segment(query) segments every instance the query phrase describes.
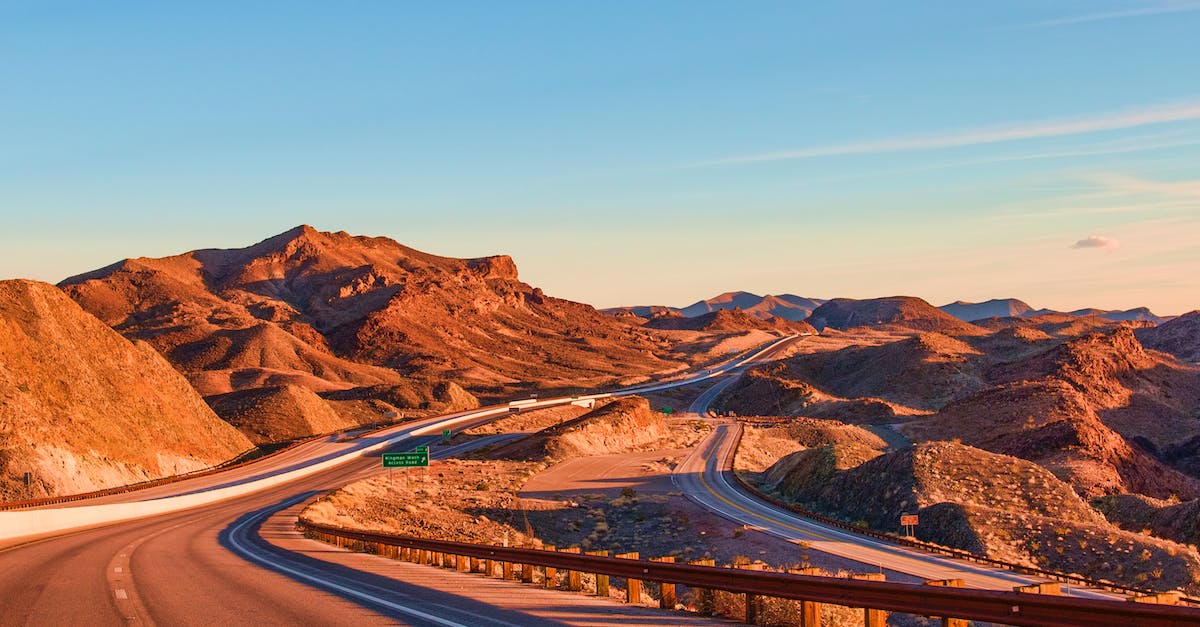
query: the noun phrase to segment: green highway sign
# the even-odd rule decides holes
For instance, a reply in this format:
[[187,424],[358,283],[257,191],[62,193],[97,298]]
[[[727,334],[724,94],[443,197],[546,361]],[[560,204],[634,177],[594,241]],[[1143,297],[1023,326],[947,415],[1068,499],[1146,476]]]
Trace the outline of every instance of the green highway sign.
[[396,453],[384,453],[382,457],[383,468],[410,467],[415,467],[428,466],[429,462],[428,447],[422,445],[412,452]]

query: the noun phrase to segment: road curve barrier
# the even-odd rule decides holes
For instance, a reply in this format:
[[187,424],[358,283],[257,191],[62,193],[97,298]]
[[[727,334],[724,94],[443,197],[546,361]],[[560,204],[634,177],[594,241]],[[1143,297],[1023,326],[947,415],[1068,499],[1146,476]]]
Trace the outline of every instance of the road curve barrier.
[[[924,585],[802,574],[780,573],[642,559],[585,554],[577,552],[505,547],[366,532],[300,521],[299,529],[312,539],[387,557],[475,572],[482,566],[485,573],[493,576],[499,563],[504,577],[529,572],[532,567],[621,578],[631,582],[654,582],[687,586],[699,590],[717,590],[754,597],[770,597],[803,601],[806,605],[827,604],[955,619],[974,620],[1022,626],[1057,627],[1062,625],[1121,626],[1140,625],[1166,627],[1200,624],[1200,609],[1184,606],[1148,603],[1144,597],[1137,602],[1075,598],[1049,594],[971,589],[934,584]],[[519,576],[522,581],[531,582],[533,577]]]

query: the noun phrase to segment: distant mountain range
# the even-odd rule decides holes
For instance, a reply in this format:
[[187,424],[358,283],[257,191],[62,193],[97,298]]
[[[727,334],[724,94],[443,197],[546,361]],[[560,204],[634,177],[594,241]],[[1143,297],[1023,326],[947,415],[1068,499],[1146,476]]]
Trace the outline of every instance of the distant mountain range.
[[644,318],[653,318],[676,313],[688,318],[693,318],[717,311],[740,309],[753,317],[766,320],[772,316],[797,322],[806,319],[814,309],[823,304],[826,300],[803,297],[790,294],[760,296],[746,291],[737,291],[724,293],[710,299],[702,300],[685,307],[679,308],[657,305],[620,307],[601,310],[605,313],[616,315],[629,314]]
[[1063,314],[1080,317],[1097,317],[1115,321],[1147,321],[1157,324],[1169,319],[1155,315],[1146,306],[1127,310],[1104,310],[1091,308],[1065,312],[1048,309],[1034,309],[1020,299],[1009,299],[995,299],[977,303],[958,301],[939,307],[943,311],[963,321],[970,322],[996,317],[1027,317],[1045,315],[1059,315]]

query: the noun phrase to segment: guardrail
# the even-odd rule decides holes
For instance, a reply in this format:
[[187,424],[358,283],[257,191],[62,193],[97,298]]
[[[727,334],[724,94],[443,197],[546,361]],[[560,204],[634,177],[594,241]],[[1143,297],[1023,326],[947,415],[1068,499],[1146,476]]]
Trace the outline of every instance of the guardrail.
[[[746,610],[749,615],[758,596],[802,601],[806,624],[820,624],[819,603],[864,608],[869,623],[872,611],[889,611],[952,619],[975,620],[1014,625],[1046,627],[1072,624],[1102,626],[1152,625],[1158,627],[1200,624],[1200,610],[1179,606],[1075,598],[1025,592],[1010,592],[948,587],[946,582],[930,582],[926,585],[759,571],[641,559],[562,551],[504,547],[351,530],[301,521],[298,526],[307,536],[324,542],[392,558],[496,576],[498,564],[501,577],[533,582],[532,567],[540,567],[552,578],[559,570],[568,572],[568,588],[580,592],[579,572],[626,579],[626,591],[638,590],[637,602],[643,581],[685,586],[704,591],[718,590],[747,596]],[[607,594],[608,580],[604,579],[603,594]]]
[[[737,471],[729,470],[730,474],[737,485],[750,494],[779,508],[826,525],[887,542],[936,554],[1062,582],[1129,595],[1154,595],[1158,592],[1090,578],[1032,567],[978,555],[965,550],[939,545],[862,527],[796,506],[763,491],[758,487],[748,482]],[[1200,599],[1181,596],[1181,601],[1190,605],[1200,606]],[[739,431],[734,449],[740,446],[741,431]]]

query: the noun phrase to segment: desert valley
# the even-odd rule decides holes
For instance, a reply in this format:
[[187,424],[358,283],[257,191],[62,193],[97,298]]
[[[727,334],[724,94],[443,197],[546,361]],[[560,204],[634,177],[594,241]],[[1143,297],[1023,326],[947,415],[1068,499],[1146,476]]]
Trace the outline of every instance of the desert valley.
[[[1185,604],[1200,596],[1200,311],[1165,319],[1146,311],[1036,311],[1019,300],[933,305],[909,295],[853,300],[729,293],[682,308],[651,304],[604,310],[554,297],[523,282],[509,256],[456,259],[425,254],[389,239],[324,232],[303,225],[245,248],[199,250],[164,258],[133,258],[50,285],[21,279],[0,282],[0,498],[8,516],[61,503],[125,502],[164,495],[242,483],[271,473],[269,462],[321,444],[346,450],[441,416],[481,416],[426,438],[387,440],[397,451],[427,445],[429,468],[383,471],[377,453],[285,509],[267,509],[276,525],[339,529],[496,546],[551,547],[829,577],[873,572],[888,581],[918,584],[959,568],[969,587],[991,588],[1009,572],[1025,577],[1009,587],[1064,580],[1098,598],[1155,597]],[[801,624],[803,603],[641,584],[633,605],[653,604],[771,624]],[[633,584],[613,578],[554,581],[568,570],[540,569],[541,586],[630,596]],[[894,548],[829,544],[827,533],[787,522],[797,517],[895,542]],[[863,611],[826,603],[827,624],[857,624]],[[707,486],[721,475],[736,481],[734,497]],[[25,592],[8,588],[9,608],[37,602]],[[888,624],[923,624],[918,616],[893,611]],[[712,498],[756,501],[732,512]],[[976,572],[963,558],[983,559],[987,572]]]

